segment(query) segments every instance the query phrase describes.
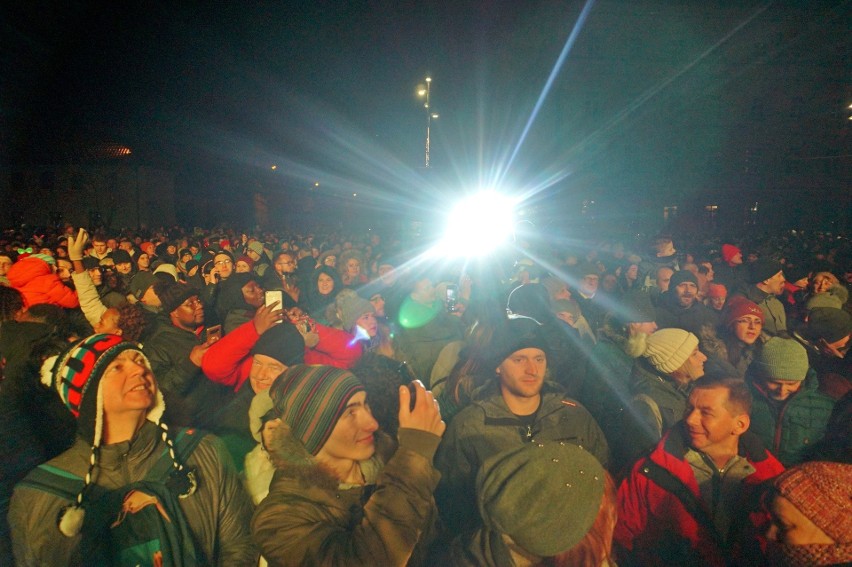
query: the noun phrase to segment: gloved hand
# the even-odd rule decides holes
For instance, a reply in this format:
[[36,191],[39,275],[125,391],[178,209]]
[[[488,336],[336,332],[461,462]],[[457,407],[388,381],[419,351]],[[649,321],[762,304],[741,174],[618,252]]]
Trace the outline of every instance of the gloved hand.
[[80,228],[76,238],[72,234],[68,237],[67,242],[68,256],[71,261],[80,261],[83,259],[85,246],[89,239],[89,236],[85,229]]

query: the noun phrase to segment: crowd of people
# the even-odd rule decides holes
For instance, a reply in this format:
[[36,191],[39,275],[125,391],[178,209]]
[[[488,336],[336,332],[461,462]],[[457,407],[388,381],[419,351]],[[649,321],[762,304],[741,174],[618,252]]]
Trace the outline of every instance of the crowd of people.
[[852,304],[852,244],[843,238],[817,234],[679,242],[663,231],[647,242],[585,241],[523,243],[488,260],[458,262],[414,253],[416,247],[388,233],[347,234],[342,231],[240,233],[233,230],[92,230],[67,225],[57,230],[6,230],[0,238],[0,413],[4,430],[0,482],[0,555],[20,566],[104,564],[161,565],[835,565],[852,563]]

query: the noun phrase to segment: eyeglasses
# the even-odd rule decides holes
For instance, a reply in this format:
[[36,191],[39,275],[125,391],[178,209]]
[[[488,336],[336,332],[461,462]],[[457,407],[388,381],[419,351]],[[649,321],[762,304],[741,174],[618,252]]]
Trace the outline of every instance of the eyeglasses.
[[191,308],[193,308],[202,304],[201,300],[197,297],[192,297],[184,301],[181,305],[182,307]]
[[233,262],[230,260],[226,260],[221,260],[214,262],[214,265],[218,266],[227,265],[231,265]]

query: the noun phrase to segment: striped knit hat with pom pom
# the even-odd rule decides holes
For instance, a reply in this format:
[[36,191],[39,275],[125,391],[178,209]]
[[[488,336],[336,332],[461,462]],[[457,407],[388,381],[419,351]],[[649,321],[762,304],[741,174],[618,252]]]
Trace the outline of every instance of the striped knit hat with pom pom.
[[[97,465],[98,448],[102,445],[104,426],[104,407],[101,383],[106,368],[123,352],[130,351],[138,353],[141,362],[149,371],[151,366],[138,344],[126,341],[119,335],[95,334],[76,343],[64,353],[47,359],[41,368],[41,381],[47,386],[56,390],[62,402],[77,420],[77,434],[91,445],[92,449],[88,471],[84,479],[84,486],[78,494],[75,503],[64,510],[60,517],[60,530],[64,535],[71,537],[78,534],[82,528],[84,513],[83,497],[92,480],[94,470]],[[194,493],[196,483],[192,472],[179,463],[166,425],[161,422],[165,406],[161,392],[157,389],[154,403],[145,415],[147,419],[160,427],[163,441],[167,444],[174,468],[185,476],[182,498]]]

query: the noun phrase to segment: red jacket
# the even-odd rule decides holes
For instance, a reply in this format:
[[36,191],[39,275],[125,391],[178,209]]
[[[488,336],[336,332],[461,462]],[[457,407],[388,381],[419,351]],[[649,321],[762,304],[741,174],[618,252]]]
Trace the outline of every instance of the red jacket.
[[[209,348],[202,358],[202,371],[211,381],[231,387],[234,391],[238,391],[249,377],[252,363],[251,351],[260,337],[255,328],[253,321],[248,321],[227,334]],[[323,364],[348,369],[352,367],[362,355],[363,347],[347,332],[315,323],[315,329],[319,337],[319,343],[313,348],[305,347],[304,364]]]
[[252,363],[251,351],[260,337],[255,328],[253,321],[248,321],[228,333],[210,347],[202,358],[202,371],[211,381],[231,387],[234,391],[238,391],[249,376]]
[[314,328],[319,337],[319,341],[316,347],[305,349],[305,364],[334,366],[339,368],[348,369],[353,367],[361,357],[363,353],[363,346],[361,342],[356,340],[354,336],[342,330],[315,323]]
[[24,296],[25,304],[29,306],[40,304],[50,304],[65,308],[75,308],[80,306],[76,292],[65,286],[56,274],[52,270],[49,264],[40,258],[28,257],[15,262],[8,270],[7,277],[12,287],[18,290]]
[[[614,535],[614,543],[629,557],[618,557],[619,565],[692,565],[725,566],[730,555],[717,542],[714,525],[708,525],[687,510],[679,498],[652,480],[647,473],[649,460],[664,468],[700,500],[699,488],[690,464],[685,459],[688,444],[681,422],[673,427],[660,441],[649,456],[639,460],[634,466],[629,477],[622,482],[618,491],[618,520]],[[784,469],[780,462],[765,449],[754,434],[746,432],[739,439],[739,452],[755,468],[755,472],[745,478],[741,497],[743,514],[740,525],[745,528],[736,535],[748,537],[743,531],[755,536],[769,517],[750,499],[758,493],[755,489],[757,485],[780,474]],[[737,518],[733,518],[732,525],[737,525]]]

